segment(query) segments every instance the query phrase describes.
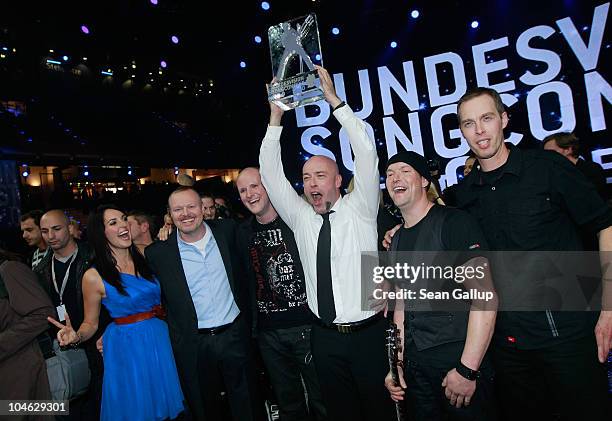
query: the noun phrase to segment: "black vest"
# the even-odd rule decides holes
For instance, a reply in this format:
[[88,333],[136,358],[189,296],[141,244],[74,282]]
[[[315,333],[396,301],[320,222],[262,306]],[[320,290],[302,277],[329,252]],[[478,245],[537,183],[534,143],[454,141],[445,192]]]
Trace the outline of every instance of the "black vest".
[[[469,312],[421,311],[406,311],[404,324],[405,330],[405,341],[408,345],[412,340],[419,351],[448,343],[466,341]],[[446,251],[442,238],[442,228],[449,214],[449,209],[438,205],[434,205],[423,220],[419,221],[420,229],[413,251]],[[398,249],[402,228],[396,232],[392,240],[391,251],[411,251]]]

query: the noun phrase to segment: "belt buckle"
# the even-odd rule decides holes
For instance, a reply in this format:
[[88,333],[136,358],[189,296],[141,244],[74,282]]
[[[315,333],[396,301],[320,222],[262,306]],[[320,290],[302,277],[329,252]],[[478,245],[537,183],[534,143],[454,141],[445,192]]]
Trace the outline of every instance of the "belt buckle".
[[351,326],[349,325],[343,324],[339,324],[337,325],[336,325],[338,330],[340,333],[347,334],[352,332]]

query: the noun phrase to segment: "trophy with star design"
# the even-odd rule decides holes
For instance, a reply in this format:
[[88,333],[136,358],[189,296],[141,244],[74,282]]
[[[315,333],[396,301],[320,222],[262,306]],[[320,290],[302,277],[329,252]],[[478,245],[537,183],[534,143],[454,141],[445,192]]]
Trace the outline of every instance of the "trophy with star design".
[[268,33],[273,74],[274,78],[268,89],[268,99],[284,110],[292,109],[318,101],[324,98],[317,72],[314,65],[323,65],[316,15],[313,13],[306,16],[290,20],[270,27]]

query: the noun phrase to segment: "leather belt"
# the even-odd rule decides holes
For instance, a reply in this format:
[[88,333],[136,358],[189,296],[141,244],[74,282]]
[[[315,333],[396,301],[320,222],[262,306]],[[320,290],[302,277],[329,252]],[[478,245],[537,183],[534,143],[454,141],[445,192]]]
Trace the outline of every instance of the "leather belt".
[[336,330],[341,333],[346,334],[353,333],[372,325],[378,321],[383,318],[382,312],[380,312],[366,319],[360,321],[347,323],[326,323],[321,319],[316,317],[315,321],[319,326],[333,330]]
[[208,335],[212,336],[217,335],[225,331],[235,323],[240,317],[242,313],[240,313],[232,322],[227,324],[211,328],[198,328],[198,333],[201,334]]
[[149,311],[134,314],[123,317],[115,318],[113,320],[116,324],[121,325],[130,324],[142,321],[156,317],[162,319],[164,319],[166,315],[165,309],[160,305],[156,305]]

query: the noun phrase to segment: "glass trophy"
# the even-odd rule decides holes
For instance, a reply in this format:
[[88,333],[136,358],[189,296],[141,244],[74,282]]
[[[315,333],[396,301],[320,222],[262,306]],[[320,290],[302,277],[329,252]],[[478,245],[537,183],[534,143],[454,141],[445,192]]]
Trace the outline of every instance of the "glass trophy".
[[313,65],[323,66],[316,15],[313,13],[306,16],[298,18],[272,26],[268,29],[268,34],[274,81],[268,88],[268,99],[276,104],[283,110],[293,109],[320,100],[324,98],[317,72]]

